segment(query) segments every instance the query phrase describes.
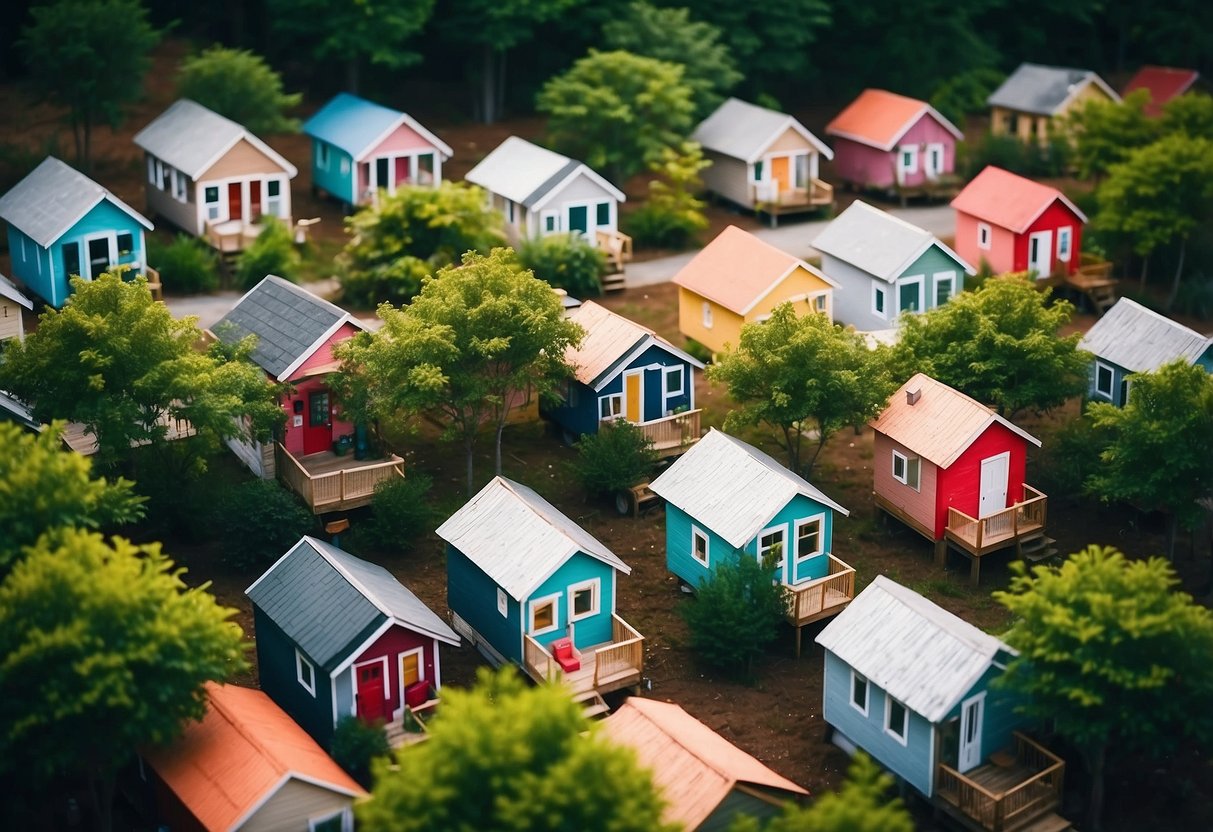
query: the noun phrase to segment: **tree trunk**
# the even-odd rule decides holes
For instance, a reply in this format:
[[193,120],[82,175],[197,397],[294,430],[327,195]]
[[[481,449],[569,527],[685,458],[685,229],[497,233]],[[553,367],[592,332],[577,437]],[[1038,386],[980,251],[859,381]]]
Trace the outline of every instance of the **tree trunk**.
[[495,437],[495,471],[498,476],[502,475],[502,436],[508,413],[508,409],[506,409],[497,421]]
[[799,465],[799,437],[794,443],[792,439],[792,429],[788,426],[782,426],[782,430],[784,435],[786,449],[788,456],[789,467],[794,473],[798,473]]
[[1178,517],[1177,513],[1172,512],[1169,517],[1168,521],[1167,538],[1167,558],[1169,562],[1174,563],[1174,553],[1178,529]]
[[359,89],[360,74],[359,69],[358,57],[353,55],[347,59],[345,67],[346,83],[347,91],[353,94],[357,94]]
[[497,118],[496,99],[497,91],[495,67],[495,51],[491,44],[485,44],[482,48],[481,87],[481,94],[482,120],[484,124],[494,124]]
[[475,438],[473,433],[473,435],[465,439],[466,469],[466,477],[467,495],[469,499],[474,495],[473,486],[473,475],[474,453]]
[[1091,789],[1088,810],[1088,828],[1093,832],[1101,832],[1104,795],[1104,774],[1106,755],[1106,743],[1102,743],[1093,750],[1088,759],[1091,782]]
[[499,115],[505,112],[506,78],[506,63],[507,53],[503,50],[497,54],[498,64],[496,71],[496,77],[497,81],[496,90],[496,110],[495,115]]
[[1149,261],[1149,254],[1145,254],[1142,259],[1142,268],[1140,278],[1140,286],[1143,290],[1146,287],[1148,271]]
[[1177,297],[1179,290],[1185,261],[1187,237],[1181,237],[1178,263],[1177,263],[1172,285],[1166,304],[1166,311],[1170,311]]

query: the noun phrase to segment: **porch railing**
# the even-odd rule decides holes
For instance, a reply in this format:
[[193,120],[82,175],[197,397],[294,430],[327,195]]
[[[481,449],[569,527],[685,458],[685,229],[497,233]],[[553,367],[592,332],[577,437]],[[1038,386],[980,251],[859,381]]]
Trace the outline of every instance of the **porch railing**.
[[1045,527],[1048,496],[1024,483],[1022,500],[1003,510],[984,518],[974,518],[954,508],[949,508],[947,530],[953,538],[977,553],[989,546],[1014,541],[1019,535]]
[[687,447],[700,439],[701,409],[695,409],[643,423],[638,425],[645,437],[652,441],[655,450],[662,451]]
[[612,644],[598,648],[595,654],[595,674],[594,681],[595,689],[601,682],[631,671],[638,673],[643,670],[643,644],[644,638],[620,617],[612,613]]
[[354,502],[369,500],[379,483],[396,476],[404,477],[403,460],[394,455],[385,461],[347,469],[343,469],[319,474],[312,474],[280,443],[276,443],[277,455],[277,470],[289,487],[301,496],[314,512],[319,514],[328,509],[342,507]]
[[828,607],[841,606],[854,598],[855,569],[831,554],[829,554],[829,574],[803,585],[785,587],[785,595],[788,605],[788,618],[794,624],[799,624],[813,618],[821,617]]
[[938,771],[937,790],[942,798],[992,832],[1002,832],[1060,804],[1063,784],[1065,763],[1050,751],[1021,733],[1014,731],[1015,749],[1014,765],[1030,773],[1021,781],[1005,791],[993,792],[951,767],[941,764]]
[[524,665],[529,674],[538,681],[552,681],[558,677],[559,670],[551,654],[529,634],[524,634]]

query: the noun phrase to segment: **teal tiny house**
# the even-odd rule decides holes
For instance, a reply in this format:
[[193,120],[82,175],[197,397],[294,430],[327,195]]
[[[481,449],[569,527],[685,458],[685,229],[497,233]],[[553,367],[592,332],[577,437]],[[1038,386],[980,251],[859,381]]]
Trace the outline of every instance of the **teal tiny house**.
[[116,266],[129,266],[134,273],[144,273],[147,267],[144,231],[154,228],[148,220],[102,186],[54,157],[47,157],[43,162],[0,199],[0,216],[8,225],[8,242],[13,276],[54,308],[61,308],[70,294],[69,278],[75,275],[91,280]]
[[643,637],[615,613],[617,574],[629,574],[631,569],[612,552],[531,489],[498,475],[436,530],[447,545],[448,602],[455,629],[474,644],[495,664],[516,663],[538,682],[559,678],[581,696],[639,685],[643,663]]
[[667,567],[686,584],[696,588],[726,559],[742,555],[776,561],[776,578],[787,590],[790,622],[796,627],[798,654],[801,626],[841,612],[853,595],[854,570],[831,553],[835,513],[847,516],[847,510],[765,453],[714,428],[651,484],[651,489],[666,500]]

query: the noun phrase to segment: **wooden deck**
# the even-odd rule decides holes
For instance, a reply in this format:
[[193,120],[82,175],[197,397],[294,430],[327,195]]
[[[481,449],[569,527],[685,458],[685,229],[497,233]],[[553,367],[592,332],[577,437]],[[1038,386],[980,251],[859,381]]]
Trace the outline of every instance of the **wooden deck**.
[[650,441],[660,457],[676,456],[682,454],[701,438],[701,409],[695,409],[637,425]]
[[938,767],[934,802],[970,829],[985,832],[1011,832],[1024,829],[1060,806],[1065,763],[1053,753],[1016,731],[1014,752],[993,755],[990,762],[963,774],[944,764]]
[[984,518],[975,518],[950,507],[945,535],[948,540],[975,557],[1013,545],[1020,539],[1044,528],[1047,514],[1047,495],[1024,483],[1022,498],[1010,507]]
[[1065,290],[1072,294],[1086,298],[1098,315],[1102,315],[1115,304],[1119,296],[1117,288],[1119,281],[1112,277],[1113,263],[1088,254],[1082,254],[1078,268],[1073,274],[1062,271],[1056,271],[1050,275],[1036,278],[1035,285],[1039,288],[1052,288],[1056,290]]
[[620,617],[612,614],[612,640],[582,649],[580,655],[580,669],[565,674],[547,649],[528,635],[524,636],[524,670],[537,682],[559,682],[570,688],[575,698],[590,692],[604,693],[639,686],[644,660],[644,638]]
[[782,215],[813,211],[832,205],[835,199],[833,186],[820,179],[812,179],[807,187],[779,191],[774,183],[752,184],[755,212],[767,214],[774,226],[777,222],[777,218]]
[[414,708],[405,705],[401,717],[385,725],[385,731],[391,748],[396,749],[406,745],[416,744],[430,738],[426,724],[436,711],[439,705],[439,700],[435,698],[429,700]]
[[403,459],[393,454],[385,459],[357,460],[352,455],[338,456],[329,451],[298,457],[291,454],[280,443],[276,443],[276,461],[278,474],[294,492],[300,495],[315,514],[350,509],[369,505],[376,486],[387,479],[404,476]]
[[855,569],[831,554],[829,558],[829,571],[827,575],[804,584],[784,587],[787,604],[787,619],[796,630],[796,656],[801,656],[801,630],[805,625],[838,614],[854,599],[854,587]]

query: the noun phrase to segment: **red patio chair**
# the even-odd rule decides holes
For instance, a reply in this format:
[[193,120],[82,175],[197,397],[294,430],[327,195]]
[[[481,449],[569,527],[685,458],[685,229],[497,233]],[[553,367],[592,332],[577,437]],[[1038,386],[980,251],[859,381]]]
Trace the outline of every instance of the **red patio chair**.
[[579,653],[574,646],[571,639],[566,637],[557,640],[551,643],[551,650],[553,656],[564,672],[571,672],[579,670],[581,666]]

